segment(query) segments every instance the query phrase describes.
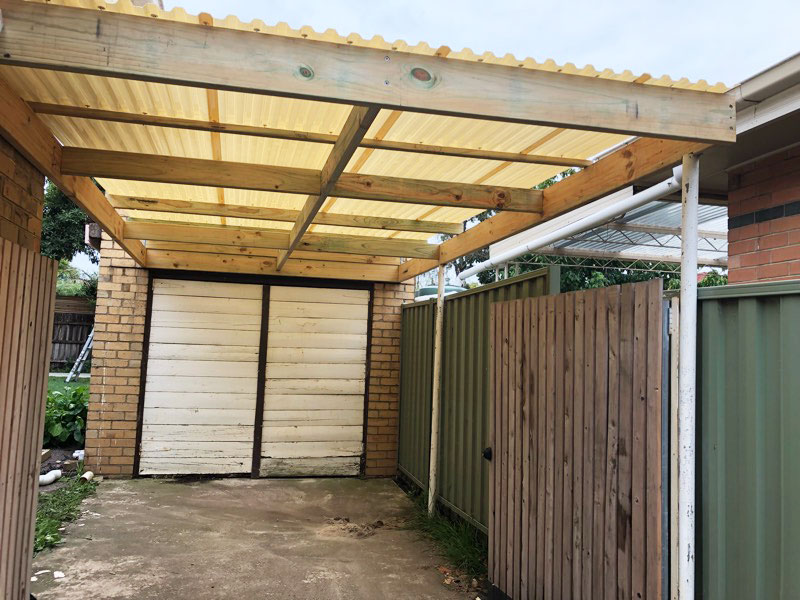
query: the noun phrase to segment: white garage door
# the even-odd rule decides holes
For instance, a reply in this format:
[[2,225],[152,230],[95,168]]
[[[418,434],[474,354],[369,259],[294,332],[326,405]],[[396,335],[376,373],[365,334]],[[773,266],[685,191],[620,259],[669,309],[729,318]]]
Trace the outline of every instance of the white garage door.
[[258,285],[154,279],[139,466],[140,474],[194,474],[247,473],[251,471],[252,461],[263,287]]
[[270,288],[266,375],[262,438],[262,455],[260,472],[261,476],[358,475],[363,447],[363,428],[369,292],[365,290],[329,289],[275,286]]

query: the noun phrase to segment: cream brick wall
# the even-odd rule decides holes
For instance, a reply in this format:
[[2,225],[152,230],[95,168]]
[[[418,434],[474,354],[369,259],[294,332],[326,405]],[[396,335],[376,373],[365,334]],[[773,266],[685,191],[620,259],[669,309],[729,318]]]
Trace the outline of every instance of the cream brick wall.
[[137,415],[146,308],[148,277],[147,270],[139,267],[123,250],[104,233],[102,240],[97,302],[95,317],[95,336],[93,345],[89,410],[87,427],[86,454],[87,468],[105,476],[132,476],[137,422]]
[[366,461],[365,475],[369,477],[394,476],[397,469],[397,460],[399,429],[400,364],[401,305],[405,302],[413,300],[414,290],[413,283],[392,284],[379,282],[375,287],[373,302],[373,314],[368,391]]

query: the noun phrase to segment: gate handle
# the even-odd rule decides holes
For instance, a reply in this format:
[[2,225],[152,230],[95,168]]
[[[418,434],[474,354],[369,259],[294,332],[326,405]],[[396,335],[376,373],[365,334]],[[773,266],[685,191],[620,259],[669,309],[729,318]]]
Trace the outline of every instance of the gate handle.
[[490,461],[492,460],[492,447],[487,447],[482,451],[482,455],[485,460]]

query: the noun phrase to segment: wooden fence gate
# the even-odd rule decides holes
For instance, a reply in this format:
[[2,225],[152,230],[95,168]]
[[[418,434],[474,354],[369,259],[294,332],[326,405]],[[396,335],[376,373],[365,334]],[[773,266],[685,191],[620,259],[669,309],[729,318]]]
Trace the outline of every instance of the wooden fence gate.
[[0,240],[0,597],[12,600],[28,598],[38,474],[43,429],[45,397],[47,386],[57,262],[6,240]]
[[492,312],[493,374],[492,456],[490,473],[489,576],[496,596],[513,598],[654,599],[662,597],[662,284],[659,279],[643,283],[494,304]]

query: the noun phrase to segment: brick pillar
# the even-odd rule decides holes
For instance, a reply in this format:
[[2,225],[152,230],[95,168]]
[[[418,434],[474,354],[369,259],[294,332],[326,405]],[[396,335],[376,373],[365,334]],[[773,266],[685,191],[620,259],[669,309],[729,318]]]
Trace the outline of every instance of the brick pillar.
[[106,476],[132,476],[135,443],[148,281],[147,270],[139,267],[132,258],[104,233],[102,237],[98,290],[95,318],[95,333],[92,357],[89,412],[87,425],[86,456],[87,469]]
[[36,170],[16,149],[0,137],[0,238],[7,239],[25,248],[36,252],[40,251],[40,244],[44,198],[44,175]]
[[743,283],[800,278],[800,146],[750,164],[729,174],[729,199],[728,210],[729,222],[728,245],[730,283]]
[[414,283],[377,283],[374,290],[370,361],[368,377],[368,390],[366,460],[365,474],[369,477],[394,476],[397,468],[399,425],[400,365],[401,307],[404,302],[414,300]]

